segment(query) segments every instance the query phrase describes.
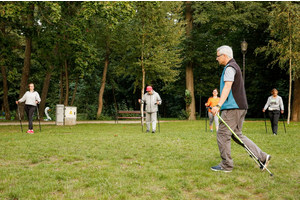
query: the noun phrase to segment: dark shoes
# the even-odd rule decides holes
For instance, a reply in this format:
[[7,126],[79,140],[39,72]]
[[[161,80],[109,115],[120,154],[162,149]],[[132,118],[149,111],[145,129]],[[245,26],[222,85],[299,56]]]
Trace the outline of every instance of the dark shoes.
[[271,155],[267,155],[266,160],[263,162],[261,163],[265,166],[263,166],[261,164],[260,169],[262,169],[262,172],[266,169],[270,161],[271,157]]
[[224,169],[218,165],[216,166],[214,166],[210,168],[214,171],[221,171],[226,172],[230,172],[233,170],[228,170]]
[[[147,133],[151,131],[147,130],[146,133],[147,131]],[[155,133],[155,131],[152,131],[152,133]]]

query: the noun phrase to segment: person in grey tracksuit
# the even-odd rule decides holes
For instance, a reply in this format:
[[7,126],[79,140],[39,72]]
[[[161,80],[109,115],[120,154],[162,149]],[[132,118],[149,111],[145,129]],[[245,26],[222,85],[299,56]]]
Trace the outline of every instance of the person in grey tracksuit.
[[150,132],[150,122],[152,122],[152,133],[155,133],[156,129],[157,114],[158,110],[158,105],[161,105],[162,101],[159,94],[153,90],[154,89],[150,86],[147,86],[146,90],[147,92],[143,97],[141,101],[141,99],[137,100],[142,104],[145,104],[146,112],[146,123],[147,131],[145,132]]

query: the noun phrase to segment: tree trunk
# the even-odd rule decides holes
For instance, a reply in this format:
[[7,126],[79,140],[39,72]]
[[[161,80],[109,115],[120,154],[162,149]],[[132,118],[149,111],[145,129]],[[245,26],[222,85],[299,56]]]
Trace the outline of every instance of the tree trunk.
[[[289,88],[288,105],[288,111],[287,124],[289,124],[290,120],[291,111],[290,106],[291,108],[291,100],[292,84],[292,37],[291,32],[290,30],[289,45],[289,55],[290,53],[289,58]],[[290,17],[288,13],[288,23],[290,24]],[[290,27],[290,25],[288,26]]]
[[63,71],[61,68],[60,79],[60,93],[59,104],[62,104],[63,102],[62,103],[64,94],[63,83]]
[[[192,101],[190,105],[186,104],[186,111],[189,112],[190,112],[189,119],[190,120],[194,120],[196,119],[195,106],[194,88],[193,71],[193,65],[191,61],[188,61],[186,67],[186,89],[189,90],[192,98]],[[186,18],[187,22],[186,29],[186,36],[187,38],[191,38],[191,34],[193,26],[192,10],[190,1],[187,1],[186,4]],[[192,47],[190,43],[189,51],[192,51]]]
[[6,73],[6,68],[5,66],[1,66],[3,81],[3,103],[5,114],[6,121],[7,120],[11,120],[10,109],[9,110],[8,94],[8,89]]
[[[31,33],[27,33],[26,36],[25,42],[26,44],[25,51],[24,66],[23,64],[21,83],[20,87],[19,100],[24,95],[27,90],[28,86],[28,81],[30,69],[31,61],[32,42]],[[30,8],[31,11],[27,18],[27,23],[26,27],[28,28],[32,28],[34,19],[33,20],[34,4],[30,4],[29,8]],[[24,103],[21,103],[19,104],[21,119],[24,119]],[[18,119],[17,113],[16,114],[16,118],[14,119]]]
[[68,62],[69,61],[65,60],[65,75],[66,87],[65,98],[64,102],[64,106],[68,106],[69,92],[69,81],[68,66]]
[[98,119],[101,115],[103,106],[103,96],[105,88],[105,84],[106,80],[107,71],[109,63],[110,50],[109,49],[109,44],[107,44],[106,49],[105,63],[104,67],[102,80],[101,83],[101,87],[99,92],[98,109],[97,113],[97,117]]
[[[47,71],[44,82],[41,98],[41,102],[39,106],[39,111],[40,119],[43,119],[45,107],[46,107],[46,101],[49,87],[52,73],[52,71],[54,68],[54,66],[50,66]],[[58,52],[58,44],[57,42],[56,47],[54,50],[54,57],[56,57]]]
[[75,88],[74,89],[71,103],[71,106],[73,106],[76,94],[78,85],[79,77],[79,75],[77,75],[76,80]]
[[[31,57],[32,39],[30,38],[26,38],[25,56],[24,62],[24,66],[22,72],[21,84],[20,88],[19,99],[23,97],[28,88],[28,81],[30,69],[31,61]],[[24,103],[19,103],[21,119],[24,119]]]
[[[142,60],[142,84],[141,94],[141,98],[142,100],[144,95],[145,81],[145,72],[144,65]],[[144,108],[144,104],[141,104],[141,108],[140,106],[141,112],[141,116],[143,120],[144,114],[143,112]],[[142,123],[142,127],[144,122],[142,119],[141,125]],[[142,58],[143,59],[143,52],[142,54]]]
[[114,85],[112,85],[112,89],[114,100],[116,112],[118,110],[117,101],[116,102],[115,92]]
[[39,114],[40,119],[43,119],[45,106],[46,105],[46,101],[49,87],[50,83],[51,75],[52,75],[52,71],[53,67],[51,66],[47,71],[44,82],[41,98],[41,102],[39,106]]
[[290,121],[299,122],[300,120],[300,77],[296,77],[295,75],[294,86],[293,97],[292,116],[292,120]]
[[[143,35],[142,46],[143,49],[142,50],[141,60],[142,66],[142,85],[141,94],[141,98],[142,100],[144,95],[145,81],[145,73],[144,58],[144,47],[145,39],[145,35]],[[142,104],[140,105],[141,115],[141,124],[143,127],[144,123],[144,119],[143,121],[144,113],[144,104]],[[145,25],[143,21],[143,30]]]
[[[7,77],[6,74],[6,68],[5,66],[1,66],[2,75],[3,83],[3,105],[5,113],[5,119],[7,120],[11,120],[10,109],[9,110],[8,93]],[[3,36],[6,37],[5,30],[5,26],[4,22],[2,22],[1,27],[1,31]],[[1,57],[2,62],[4,59],[1,55]]]
[[288,113],[287,120],[287,124],[289,124],[291,116],[291,108],[290,110],[291,106],[291,100],[292,84],[292,71],[291,67],[292,69],[291,63],[291,59],[290,57],[290,61],[289,65],[290,63],[289,74],[289,80],[290,78],[289,83],[289,89],[288,104]]

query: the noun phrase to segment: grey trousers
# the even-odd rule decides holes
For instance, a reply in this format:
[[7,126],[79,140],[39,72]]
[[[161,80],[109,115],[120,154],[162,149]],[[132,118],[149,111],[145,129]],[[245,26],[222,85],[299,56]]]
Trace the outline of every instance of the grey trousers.
[[[243,121],[244,121],[247,110],[239,110],[236,109],[232,110],[223,110],[221,116],[222,118],[243,142],[253,153],[261,162],[265,161],[267,157],[267,154],[260,149],[255,143],[248,138],[242,134]],[[231,138],[237,143],[241,145],[240,143],[234,136],[224,123],[220,122],[219,128],[217,134],[217,140],[221,157],[222,159],[221,163],[219,165],[224,169],[228,170],[232,170],[233,168],[233,160],[231,157]]]
[[215,121],[215,126],[218,127],[219,127],[219,118],[215,115],[214,117],[213,114],[210,112],[208,112],[209,120],[209,125],[212,126],[213,125],[213,121]]
[[146,126],[148,131],[150,131],[150,123],[152,123],[152,131],[156,131],[156,124],[157,118],[157,114],[156,112],[150,113],[146,112]]

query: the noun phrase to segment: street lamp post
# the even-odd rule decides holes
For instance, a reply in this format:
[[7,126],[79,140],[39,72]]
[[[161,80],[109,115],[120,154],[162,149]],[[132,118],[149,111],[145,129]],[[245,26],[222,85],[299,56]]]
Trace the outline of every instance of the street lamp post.
[[247,52],[248,43],[245,41],[245,38],[244,40],[241,44],[241,50],[243,54],[243,79],[245,83],[245,55]]

